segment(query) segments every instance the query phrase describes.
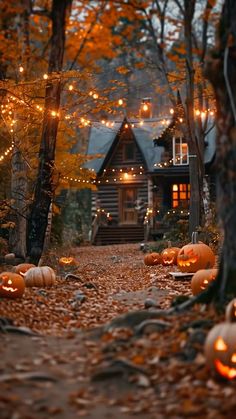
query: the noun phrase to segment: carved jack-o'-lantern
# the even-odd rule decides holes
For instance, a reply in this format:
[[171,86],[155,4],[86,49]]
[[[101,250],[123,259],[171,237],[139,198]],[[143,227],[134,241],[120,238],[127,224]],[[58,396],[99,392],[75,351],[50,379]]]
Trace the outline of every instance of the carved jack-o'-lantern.
[[168,246],[168,248],[164,249],[161,254],[162,258],[162,264],[166,266],[168,266],[173,265],[177,263],[177,257],[180,250],[180,248],[176,247],[171,247],[171,243],[169,241]]
[[217,269],[201,269],[194,273],[194,274],[191,281],[191,287],[193,295],[197,295],[203,291],[208,287],[209,283],[215,279],[217,274]]
[[206,362],[209,367],[219,375],[230,380],[236,378],[236,299],[235,299],[228,304],[226,311],[226,321],[215,326],[211,329],[206,339],[205,344],[205,350]]
[[78,263],[75,259],[74,257],[61,257],[59,260],[59,265],[65,267],[77,266],[78,264]]
[[157,265],[161,263],[162,259],[161,255],[159,253],[153,252],[152,253],[148,253],[150,254],[145,255],[144,260],[145,265],[151,266],[153,265]]
[[9,272],[2,272],[0,275],[0,297],[11,298],[16,298],[20,297],[24,294],[25,286],[25,282],[21,275],[15,273]]
[[22,263],[14,267],[14,272],[23,276],[25,276],[22,274],[24,274],[31,268],[36,266],[36,265],[28,263]]
[[177,261],[178,267],[181,272],[195,272],[201,269],[209,269],[213,267],[215,262],[215,256],[213,252],[209,246],[203,243],[197,242],[197,235],[193,233],[192,243],[186,245],[181,248],[177,257]]

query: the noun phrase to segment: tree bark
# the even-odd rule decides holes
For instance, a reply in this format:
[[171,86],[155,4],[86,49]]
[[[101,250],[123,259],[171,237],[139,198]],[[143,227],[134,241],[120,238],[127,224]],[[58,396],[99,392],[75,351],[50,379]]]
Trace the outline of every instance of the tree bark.
[[220,220],[223,228],[224,238],[220,263],[219,274],[217,278],[217,285],[213,298],[218,301],[223,302],[228,299],[236,296],[236,238],[235,234],[236,230],[236,104],[235,100],[236,96],[236,2],[233,0],[225,0],[220,21],[217,40],[215,48],[208,60],[206,67],[206,73],[214,88],[217,104],[217,120],[216,118],[217,132],[216,160],[217,168],[217,207]]
[[16,138],[14,142],[14,147],[12,159],[12,169],[11,192],[11,196],[13,200],[12,207],[14,211],[12,216],[12,220],[16,226],[10,229],[9,236],[9,245],[10,251],[14,253],[18,257],[25,259],[26,255],[26,238],[27,216],[27,191],[28,187],[27,178],[27,166],[19,147],[19,142]]
[[[72,0],[65,0],[63,1],[53,0],[51,16],[52,16],[52,28],[51,47],[49,59],[48,74],[49,78],[46,86],[45,97],[45,105],[43,127],[39,155],[39,166],[35,190],[34,198],[31,209],[28,226],[28,237],[27,250],[28,260],[37,265],[42,254],[44,245],[45,234],[47,227],[49,210],[53,195],[53,176],[56,143],[58,124],[58,114],[60,106],[61,86],[60,76],[51,78],[53,73],[62,71],[65,40],[66,13],[71,5]],[[56,113],[53,116],[52,111]]]
[[[26,255],[26,241],[27,219],[27,196],[28,188],[27,169],[27,165],[22,153],[21,141],[15,137],[14,140],[14,147],[12,161],[11,197],[13,201],[12,207],[15,211],[12,216],[12,220],[15,224],[15,227],[10,229],[9,234],[9,243],[10,251],[14,253],[18,257],[25,259]],[[19,23],[20,29],[18,37],[22,37],[22,64],[24,68],[24,79],[27,79],[28,62],[30,54],[29,24],[30,6],[30,0],[23,0],[22,4],[23,6],[23,12],[19,18]],[[17,122],[19,128],[20,121]]]

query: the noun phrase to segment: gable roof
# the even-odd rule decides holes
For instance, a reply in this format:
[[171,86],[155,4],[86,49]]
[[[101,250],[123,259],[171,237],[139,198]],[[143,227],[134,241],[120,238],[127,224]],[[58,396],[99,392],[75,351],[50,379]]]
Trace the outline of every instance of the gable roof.
[[146,121],[141,124],[140,121],[128,121],[125,119],[121,122],[115,122],[108,126],[97,122],[93,124],[90,130],[87,154],[90,157],[99,154],[99,157],[89,161],[86,163],[85,167],[94,170],[97,174],[101,169],[107,154],[111,149],[124,122],[128,123],[133,133],[138,146],[143,156],[148,171],[153,171],[154,162],[155,163],[160,160],[161,154],[165,148],[161,147],[154,147],[153,140],[154,136],[159,136],[166,125],[163,125],[163,118],[161,119],[156,119]]
[[[166,128],[171,122],[168,116],[168,118],[149,119],[140,123],[140,121],[129,121],[125,120],[111,123],[108,125],[97,122],[92,125],[90,129],[87,153],[88,157],[99,155],[98,157],[88,161],[85,165],[86,168],[93,170],[97,173],[102,169],[105,159],[115,142],[122,126],[124,122],[128,123],[133,133],[138,146],[143,156],[148,172],[155,172],[155,164],[161,163],[161,155],[164,150],[164,145],[154,146],[153,140],[158,138],[166,129]],[[206,138],[207,142],[207,146],[205,148],[204,163],[211,163],[215,153],[215,139],[216,129],[214,126],[208,133]]]

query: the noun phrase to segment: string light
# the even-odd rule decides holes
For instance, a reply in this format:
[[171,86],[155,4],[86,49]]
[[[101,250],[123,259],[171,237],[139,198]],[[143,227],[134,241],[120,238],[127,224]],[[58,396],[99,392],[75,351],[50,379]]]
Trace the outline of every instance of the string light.
[[13,149],[14,145],[13,141],[11,145],[11,146],[5,150],[5,152],[0,155],[0,162],[4,160],[9,154]]

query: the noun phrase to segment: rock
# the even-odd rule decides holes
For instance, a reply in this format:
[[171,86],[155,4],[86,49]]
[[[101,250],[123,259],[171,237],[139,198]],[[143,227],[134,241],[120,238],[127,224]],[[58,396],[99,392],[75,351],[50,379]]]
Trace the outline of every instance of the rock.
[[147,298],[144,303],[145,308],[147,309],[151,307],[157,307],[157,302],[154,300],[150,298]]
[[9,261],[15,259],[15,254],[13,253],[8,253],[10,254],[6,254],[4,257],[6,261]]

